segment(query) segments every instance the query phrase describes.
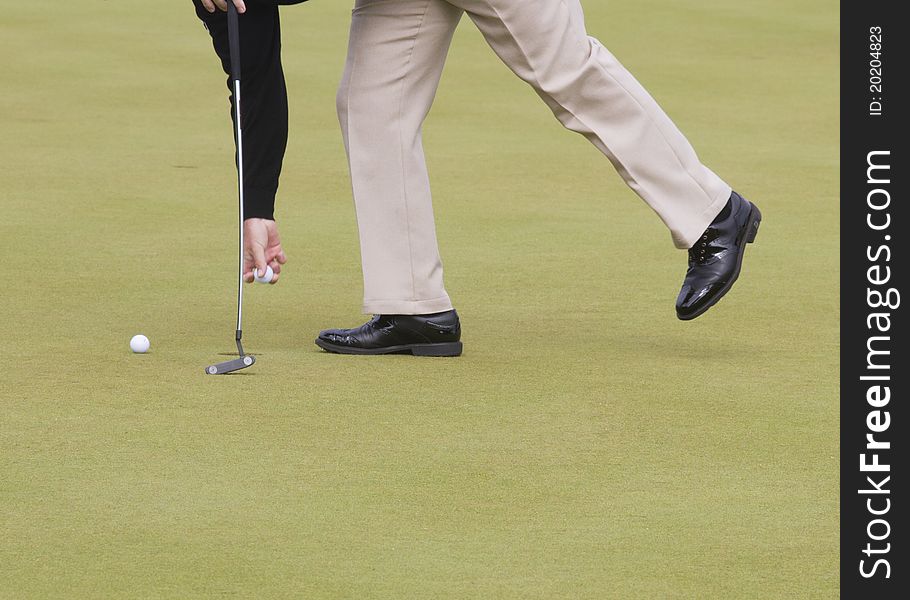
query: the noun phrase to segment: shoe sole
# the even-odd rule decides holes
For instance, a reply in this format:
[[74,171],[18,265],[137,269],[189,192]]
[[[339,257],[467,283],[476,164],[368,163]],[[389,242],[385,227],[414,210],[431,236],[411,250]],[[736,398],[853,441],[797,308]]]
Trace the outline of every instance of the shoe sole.
[[762,218],[761,211],[753,204],[748,220],[748,224],[742,231],[738,243],[744,238],[746,243],[740,245],[741,249],[738,256],[735,272],[730,280],[715,296],[711,301],[692,314],[683,315],[677,314],[679,319],[685,321],[693,320],[704,313],[720,301],[733,286],[740,274],[746,248],[747,245],[755,241]]
[[315,344],[325,350],[332,353],[354,355],[376,355],[399,354],[410,354],[414,356],[447,357],[456,357],[461,355],[463,350],[463,342],[399,345],[373,349],[356,348],[329,343],[317,338]]

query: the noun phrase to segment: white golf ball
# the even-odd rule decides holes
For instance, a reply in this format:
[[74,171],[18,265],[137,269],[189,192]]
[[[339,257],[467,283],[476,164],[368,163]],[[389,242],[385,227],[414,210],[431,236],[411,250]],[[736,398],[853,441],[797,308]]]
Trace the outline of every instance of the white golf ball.
[[135,353],[145,353],[149,350],[150,346],[150,342],[148,338],[144,335],[139,334],[132,337],[130,341],[130,346],[131,350]]
[[258,268],[253,271],[255,281],[259,283],[271,283],[274,273],[271,267],[267,266],[264,274],[260,277]]

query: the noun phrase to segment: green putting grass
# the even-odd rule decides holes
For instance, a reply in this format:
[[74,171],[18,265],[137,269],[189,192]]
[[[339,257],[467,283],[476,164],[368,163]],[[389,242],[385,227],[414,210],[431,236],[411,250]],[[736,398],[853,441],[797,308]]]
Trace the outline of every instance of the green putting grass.
[[[0,598],[195,598],[831,598],[837,594],[838,534],[838,4],[817,0],[587,2],[588,28],[636,74],[689,136],[704,161],[760,206],[766,218],[737,286],[717,307],[691,324],[676,321],[673,306],[686,262],[655,215],[624,186],[606,159],[579,136],[563,131],[534,93],[501,65],[466,18],[459,31],[425,136],[448,288],[462,316],[466,354],[457,360],[329,356],[312,344],[319,329],[361,323],[359,251],[343,149],[334,114],[334,92],[343,66],[350,2],[321,0],[283,10],[285,64],[292,98],[292,132],[277,214],[290,261],[278,287],[248,287],[245,342],[260,362],[239,376],[206,377],[201,369],[233,349],[235,210],[232,147],[224,77],[189,3],[32,1],[6,3],[0,17],[0,208],[0,290]],[[152,340],[149,355],[130,355],[127,341],[140,331]]]

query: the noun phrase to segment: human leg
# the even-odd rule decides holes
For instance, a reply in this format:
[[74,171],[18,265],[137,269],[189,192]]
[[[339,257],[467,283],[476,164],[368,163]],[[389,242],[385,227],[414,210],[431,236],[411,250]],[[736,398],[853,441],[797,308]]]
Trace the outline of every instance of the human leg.
[[416,315],[452,310],[452,304],[444,288],[442,266],[437,245],[429,182],[422,145],[422,125],[432,105],[451,39],[463,11],[441,0],[358,0],[353,11],[348,55],[344,75],[337,95],[338,113],[348,157],[360,236],[364,283],[364,313]]
[[626,183],[654,209],[670,230],[674,242],[678,248],[690,248],[726,204],[732,188],[700,162],[692,146],[650,95],[604,46],[587,34],[580,0],[528,0],[519,4],[508,0],[450,0],[466,10],[492,48],[508,67],[535,89],[565,127],[582,134],[609,158]]

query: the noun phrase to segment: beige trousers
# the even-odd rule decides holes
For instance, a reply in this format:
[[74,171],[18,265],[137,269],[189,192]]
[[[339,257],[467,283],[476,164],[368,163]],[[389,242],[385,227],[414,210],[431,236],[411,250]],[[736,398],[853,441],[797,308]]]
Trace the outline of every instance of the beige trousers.
[[443,284],[443,272],[437,244],[430,189],[421,138],[422,125],[434,99],[452,36],[465,11],[503,62],[538,93],[566,128],[582,134],[605,154],[628,185],[657,213],[669,229],[676,247],[690,248],[728,201],[732,188],[701,164],[691,145],[648,93],[599,42],[587,35],[580,0],[356,0],[351,26],[348,58],[337,98],[339,119],[348,156],[361,243],[365,313],[416,314],[446,311],[453,307]]

